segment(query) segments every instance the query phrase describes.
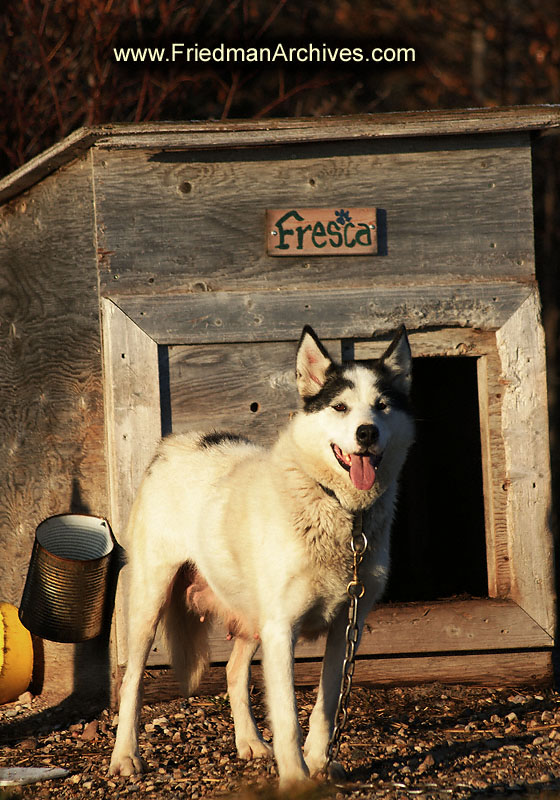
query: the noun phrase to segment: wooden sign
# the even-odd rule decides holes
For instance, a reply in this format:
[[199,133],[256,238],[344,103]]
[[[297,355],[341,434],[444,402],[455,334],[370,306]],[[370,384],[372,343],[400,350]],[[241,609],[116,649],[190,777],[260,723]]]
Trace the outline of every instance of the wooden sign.
[[377,223],[377,208],[341,208],[335,209],[312,208],[282,209],[266,210],[266,228],[267,254],[273,256],[292,256],[296,255],[315,256],[338,255],[344,256],[378,254]]

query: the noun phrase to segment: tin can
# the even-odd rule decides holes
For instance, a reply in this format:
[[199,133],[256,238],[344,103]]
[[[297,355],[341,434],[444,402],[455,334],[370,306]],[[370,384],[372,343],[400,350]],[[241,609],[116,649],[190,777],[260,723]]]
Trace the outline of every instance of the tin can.
[[82,642],[98,636],[102,631],[111,557],[114,545],[111,529],[107,521],[100,517],[77,514],[66,514],[50,517],[38,525],[19,612],[20,621],[31,632],[45,639],[58,642]]

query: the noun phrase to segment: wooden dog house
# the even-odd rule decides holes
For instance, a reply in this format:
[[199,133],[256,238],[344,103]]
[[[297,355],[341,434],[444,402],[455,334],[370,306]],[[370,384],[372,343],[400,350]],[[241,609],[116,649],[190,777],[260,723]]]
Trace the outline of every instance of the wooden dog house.
[[[560,128],[560,109],[548,106],[320,119],[120,125],[81,130],[0,182],[2,283],[0,402],[3,433],[0,530],[5,558],[0,568],[5,599],[19,603],[35,526],[50,513],[84,511],[107,516],[121,545],[132,496],[162,434],[196,428],[232,428],[267,443],[297,405],[292,375],[295,344],[305,323],[311,323],[337,357],[368,358],[380,352],[394,328],[404,322],[410,332],[423,416],[419,421],[419,441],[405,477],[403,511],[395,533],[395,575],[390,600],[371,614],[356,669],[357,680],[386,683],[438,680],[487,684],[535,682],[550,679],[555,617],[544,339],[535,277],[531,151],[540,134]],[[114,682],[126,660],[125,609],[118,598],[116,620],[105,656],[99,642],[76,646],[45,646],[45,686],[64,692]],[[317,680],[322,645],[298,645],[298,680]],[[304,220],[313,217],[306,232],[278,236],[278,220]],[[149,661],[154,668],[166,665],[165,647],[158,638]],[[229,645],[217,631],[212,657],[223,664]],[[344,224],[361,219],[359,246]],[[439,433],[438,416],[425,423],[434,406],[445,423],[445,435]]]

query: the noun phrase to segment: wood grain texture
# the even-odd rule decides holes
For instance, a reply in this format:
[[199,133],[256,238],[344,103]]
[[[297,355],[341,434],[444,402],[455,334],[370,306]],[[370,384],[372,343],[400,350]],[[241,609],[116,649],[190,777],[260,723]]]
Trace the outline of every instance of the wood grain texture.
[[488,283],[484,282],[436,286],[428,284],[397,287],[373,287],[366,289],[291,290],[252,292],[205,292],[185,295],[131,296],[112,293],[113,302],[158,344],[202,344],[230,342],[298,341],[304,324],[311,324],[322,338],[370,338],[375,334],[394,332],[403,323],[410,330],[455,326],[490,330],[500,328],[531,292],[531,286],[513,283]]
[[[299,405],[295,384],[295,345],[291,343],[269,343],[179,346],[169,348],[170,385],[173,432],[193,430],[229,430],[247,436],[260,444],[269,445],[275,441],[279,431],[288,421],[290,413],[296,411]],[[337,354],[337,347],[332,347],[333,356]]]
[[555,607],[553,543],[549,522],[551,497],[550,492],[550,465],[544,332],[542,327],[538,294],[534,291],[497,333],[496,337],[502,372],[501,379],[505,388],[501,415],[507,477],[503,487],[507,498],[506,514],[513,582],[511,595],[543,629],[553,634],[555,626]]
[[507,475],[502,427],[502,407],[504,395],[504,385],[501,373],[501,364],[497,349],[496,339],[493,335],[485,354],[477,361],[478,389],[484,496],[486,535],[486,557],[488,574],[489,594],[493,597],[510,597],[513,582],[509,532],[506,511],[507,496],[505,488],[507,484]]
[[116,537],[126,548],[125,530],[132,503],[143,475],[161,438],[159,374],[158,367],[158,351],[156,343],[116,306],[108,300],[102,300],[102,313],[104,352],[104,382],[106,409],[106,432],[110,471],[111,523]]
[[[495,345],[495,333],[469,328],[455,328],[439,327],[434,330],[409,331],[408,336],[412,352],[414,358],[435,357],[443,356],[447,357],[464,356],[478,357],[486,355],[489,349]],[[375,341],[354,341],[352,347],[352,358],[359,359],[366,359],[379,358],[390,343],[390,338],[385,337]]]
[[[476,599],[462,600],[451,599],[433,602],[400,604],[379,604],[368,617],[358,652],[362,655],[375,656],[432,654],[508,650],[527,648],[550,648],[553,642],[551,636],[540,628],[517,604],[510,600]],[[215,663],[227,661],[233,645],[226,638],[226,630],[216,623],[210,636],[211,648],[211,661]],[[325,637],[312,641],[299,640],[295,652],[296,658],[322,658],[325,646]],[[160,666],[169,664],[165,643],[161,639],[150,655],[149,666]],[[254,660],[259,661],[262,656],[258,650]]]
[[555,133],[560,126],[560,109],[555,105],[403,112],[341,117],[223,121],[136,123],[110,124],[79,129],[20,168],[0,182],[0,202],[20,193],[58,168],[82,155],[89,148],[94,146],[100,149],[157,147],[187,149],[215,147],[237,147],[241,144],[275,145],[281,142],[296,142],[339,140],[494,133],[517,131]]
[[[552,660],[551,653],[546,651],[527,652],[523,651],[485,654],[394,658],[360,658],[355,662],[354,685],[386,687],[432,683],[456,684],[495,687],[533,687],[551,685],[553,678]],[[182,696],[171,669],[147,671],[144,678],[144,700],[150,704]],[[226,691],[225,666],[213,666],[204,674],[197,694],[216,694]],[[295,662],[295,686],[318,686],[321,667],[320,661],[307,662]],[[257,664],[252,667],[252,682],[260,688],[264,688],[261,666]]]
[[[109,470],[110,519],[115,537],[122,547],[127,548],[126,527],[131,507],[143,475],[151,460],[161,436],[159,379],[157,345],[109,300],[102,300],[102,311],[105,403],[106,407],[106,435]],[[128,567],[124,566],[120,573],[117,592],[114,634],[117,648],[118,663],[125,663],[127,648],[128,586]]]
[[2,368],[0,372],[1,426],[0,532],[4,556],[0,563],[4,599],[19,602],[35,527],[48,515],[82,507],[102,515],[106,512],[102,382],[92,197],[89,165],[85,160],[60,173],[56,179],[45,181],[33,194],[1,209],[0,227],[1,291],[0,327]]
[[[251,148],[190,153],[132,151],[94,152],[102,287],[106,294],[118,290],[140,294],[212,290],[369,286],[405,278],[442,283],[442,276],[470,277],[530,276],[534,272],[531,168],[529,137],[514,135],[499,138],[486,138],[350,143],[342,149],[338,144],[305,145],[264,150]],[[386,215],[385,238],[378,257],[358,256],[345,260],[343,270],[333,257],[290,257],[279,259],[266,254],[265,209],[287,207],[347,207],[376,205]]]
[[[27,195],[0,208],[0,455],[0,579],[3,599],[19,605],[36,526],[49,515],[71,511],[107,515],[102,369],[98,306],[98,291],[91,165],[87,156],[48,178]],[[45,643],[45,688],[53,696],[63,697],[72,691],[103,694],[106,677],[103,646],[94,654],[86,647]]]

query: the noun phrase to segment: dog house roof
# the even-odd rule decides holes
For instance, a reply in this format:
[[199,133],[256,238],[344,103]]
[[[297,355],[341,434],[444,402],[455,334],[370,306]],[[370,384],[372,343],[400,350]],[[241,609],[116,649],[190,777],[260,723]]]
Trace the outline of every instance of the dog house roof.
[[295,144],[309,142],[379,139],[523,132],[529,133],[556,134],[560,131],[560,105],[536,105],[494,108],[399,112],[337,117],[222,121],[157,122],[153,123],[122,123],[80,128],[0,181],[0,203],[8,200],[93,147],[106,150],[152,148],[170,150],[188,150]]

